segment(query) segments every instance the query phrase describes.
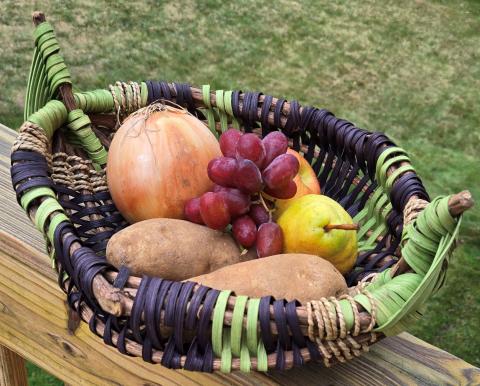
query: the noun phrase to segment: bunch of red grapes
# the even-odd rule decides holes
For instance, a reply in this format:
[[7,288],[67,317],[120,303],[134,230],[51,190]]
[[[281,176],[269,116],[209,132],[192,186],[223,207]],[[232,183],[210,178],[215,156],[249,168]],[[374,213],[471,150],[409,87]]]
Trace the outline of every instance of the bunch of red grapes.
[[252,133],[243,133],[235,129],[229,129],[220,136],[219,142],[223,156],[211,160],[208,166],[208,177],[215,183],[213,191],[205,193],[200,197],[189,200],[185,206],[185,215],[188,220],[200,224],[204,224],[213,229],[223,230],[231,223],[233,236],[240,245],[247,249],[255,245],[258,257],[263,257],[281,253],[283,248],[283,235],[279,226],[272,221],[271,212],[261,193],[265,193],[272,198],[283,199],[292,198],[296,193],[297,187],[293,180],[299,169],[299,161],[292,155],[287,153],[288,145],[287,137],[279,131],[271,132],[262,140]]

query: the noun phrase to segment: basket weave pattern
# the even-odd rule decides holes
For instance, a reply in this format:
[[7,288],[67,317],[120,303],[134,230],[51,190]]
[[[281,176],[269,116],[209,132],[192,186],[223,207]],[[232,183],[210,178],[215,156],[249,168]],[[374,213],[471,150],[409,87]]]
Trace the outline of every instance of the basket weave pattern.
[[[117,83],[107,89],[71,94],[70,78],[50,24],[41,19],[35,31],[36,44],[27,93],[25,120],[12,150],[12,181],[19,203],[28,213],[39,230],[45,233],[48,250],[69,304],[105,343],[117,347],[120,352],[169,367],[200,371],[213,371],[286,369],[314,360],[328,365],[360,355],[369,345],[387,334],[397,333],[419,315],[419,309],[425,300],[441,286],[460,221],[452,216],[448,197],[438,197],[431,202],[405,151],[394,144],[385,134],[368,132],[324,110],[254,92],[211,90],[209,86],[197,88],[184,84],[152,81]],[[173,282],[152,277],[133,278],[125,267],[118,271],[105,260],[106,245],[113,234],[128,225],[116,208],[108,191],[105,172],[108,147],[120,123],[129,114],[156,101],[171,101],[186,108],[209,126],[217,135],[231,126],[263,136],[274,130],[281,130],[289,137],[292,148],[303,153],[317,174],[323,193],[339,202],[361,227],[358,233],[359,253],[355,267],[347,276],[350,293],[340,298],[314,299],[306,304],[266,296],[256,299],[210,288],[190,282]]]

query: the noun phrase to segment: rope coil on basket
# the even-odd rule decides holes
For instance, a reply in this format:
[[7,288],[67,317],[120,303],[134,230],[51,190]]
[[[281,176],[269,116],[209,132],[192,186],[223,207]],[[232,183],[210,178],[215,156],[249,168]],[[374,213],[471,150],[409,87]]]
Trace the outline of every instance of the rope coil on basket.
[[342,295],[339,299],[348,301],[352,306],[354,327],[352,332],[347,331],[345,320],[338,300],[333,297],[307,302],[308,336],[310,340],[316,343],[322,353],[325,366],[330,367],[331,363],[332,353],[338,361],[343,362],[356,356],[360,355],[360,348],[364,351],[368,351],[368,345],[358,345],[352,338],[360,334],[371,333],[371,342],[375,341],[377,334],[372,331],[376,323],[376,304],[374,299],[370,293],[364,289],[360,289],[360,293],[364,294],[369,299],[371,306],[371,320],[368,326],[362,330],[360,329],[359,316],[357,306],[353,297],[349,295]]

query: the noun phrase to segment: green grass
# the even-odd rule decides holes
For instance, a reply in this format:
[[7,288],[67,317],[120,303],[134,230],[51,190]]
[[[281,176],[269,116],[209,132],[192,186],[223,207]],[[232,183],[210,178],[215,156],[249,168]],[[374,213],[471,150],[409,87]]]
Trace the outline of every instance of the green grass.
[[[160,6],[157,2],[108,2],[84,0],[60,2],[47,1],[40,3],[4,1],[0,3],[0,122],[17,128],[21,122],[26,81],[32,50],[30,15],[35,8],[42,8],[53,23],[76,86],[80,89],[102,88],[116,80],[162,79],[188,82],[198,85],[209,83],[215,88],[257,90],[327,108],[365,128],[386,132],[408,150],[419,173],[432,196],[452,193],[469,188],[476,198],[480,197],[477,151],[480,141],[480,3],[473,1],[374,1],[277,1],[274,5],[251,1],[224,2],[211,0],[166,2]],[[479,289],[480,265],[480,209],[475,209],[466,215],[461,235],[463,243],[450,267],[448,281],[443,290],[429,301],[425,316],[410,332],[476,365],[480,365]]]

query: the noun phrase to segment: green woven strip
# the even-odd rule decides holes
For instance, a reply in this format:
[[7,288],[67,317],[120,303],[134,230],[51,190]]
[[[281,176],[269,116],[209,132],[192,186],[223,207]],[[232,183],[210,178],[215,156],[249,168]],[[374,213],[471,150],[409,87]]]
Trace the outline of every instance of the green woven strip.
[[75,135],[82,146],[87,152],[90,158],[94,164],[101,165],[106,164],[108,156],[107,152],[91,128],[91,122],[88,116],[79,108],[68,113],[68,122],[67,126]]
[[210,99],[210,85],[203,85],[202,88],[203,103],[207,109],[211,109],[212,107]]
[[246,336],[247,336],[247,346],[249,350],[251,355],[255,355],[257,350],[258,344],[258,316],[260,300],[259,298],[253,298],[248,301]]
[[35,48],[28,79],[26,99],[24,113],[24,121],[33,113],[45,105],[48,100],[46,77],[45,71],[41,54],[37,48]]
[[224,99],[224,91],[222,90],[216,90],[216,103],[220,119],[221,128],[222,132],[225,132],[228,128],[228,120],[227,115],[225,110]]
[[257,371],[266,372],[268,371],[268,356],[266,350],[262,341],[259,341],[257,352]]
[[216,130],[216,125],[214,112],[211,104],[210,97],[210,85],[203,85],[202,87],[202,91],[203,101],[206,107],[206,109],[200,109],[207,119],[208,125],[212,133],[218,138],[218,133]]
[[245,307],[249,296],[237,296],[234,308],[232,317],[231,332],[231,346],[232,352],[236,357],[240,356],[242,344],[243,316],[244,318]]
[[415,170],[412,165],[404,165],[395,170],[387,179],[385,185],[385,189],[389,194],[391,190],[394,182],[400,175],[408,171],[410,171],[414,172]]
[[51,139],[55,130],[57,129],[65,123],[67,119],[67,111],[63,103],[57,100],[50,100],[45,106],[34,113],[28,117],[28,121],[36,124],[42,128],[46,134],[47,138]]
[[222,353],[222,340],[224,320],[224,316],[228,300],[232,291],[230,290],[222,290],[217,299],[213,314],[212,329],[212,347],[214,352],[216,356],[220,357]]
[[52,98],[61,84],[67,83],[71,83],[70,74],[62,56],[59,54],[60,48],[56,39],[53,28],[50,23],[45,22],[38,25],[34,31],[35,43],[43,60],[43,64],[47,74],[48,81],[49,97]]
[[354,313],[352,309],[352,306],[348,300],[344,299],[340,300],[339,301],[340,307],[342,311],[344,318],[347,331],[349,331],[353,328],[354,324]]
[[233,117],[234,113],[233,115],[232,97],[233,91],[229,90],[230,91],[225,91],[224,94],[222,103],[224,107],[225,112],[229,115]]
[[390,167],[396,163],[409,161],[409,157],[405,155],[399,155],[388,159],[382,166],[380,171],[379,180],[378,180],[381,186],[384,187],[386,186],[387,176],[387,172]]
[[249,350],[245,341],[245,339],[242,340],[242,341],[240,357],[240,370],[243,372],[250,372],[251,368],[251,362],[250,357]]
[[69,222],[69,218],[63,213],[57,213],[51,220],[48,227],[47,236],[49,240],[53,245],[54,241],[54,234],[55,230],[59,224],[66,221]]
[[54,192],[51,188],[45,187],[37,187],[39,188],[34,188],[29,190],[25,193],[22,196],[20,200],[21,206],[26,212],[31,202],[36,199],[40,197],[46,196],[49,197],[56,198],[56,196]]
[[[375,282],[366,288],[376,300],[377,310],[377,331],[381,331],[388,335],[397,333],[407,328],[409,324],[420,316],[419,310],[427,299],[441,286],[445,277],[445,271],[443,261],[447,260],[458,232],[461,220],[454,219],[448,212],[448,197],[438,197],[430,203],[418,216],[416,220],[405,228],[403,241],[407,241],[402,251],[402,255],[408,263],[417,273],[407,273],[392,278],[388,278],[389,270],[377,276]],[[360,296],[357,301],[369,311],[368,299]],[[431,232],[432,227],[437,232]]]
[[40,204],[36,212],[35,217],[35,224],[38,230],[44,233],[44,228],[47,218],[48,220],[49,215],[56,211],[63,212],[63,208],[57,201],[57,200],[51,197],[49,197]]
[[74,96],[77,103],[78,108],[82,110],[86,113],[109,113],[114,111],[114,103],[112,94],[109,91],[101,89],[102,90],[88,91],[90,92],[75,93]]
[[147,105],[148,97],[148,88],[146,83],[141,81],[140,88],[141,103],[142,107],[143,107]]
[[232,101],[233,91],[229,90],[231,91],[226,91],[224,94],[224,102],[225,110],[228,115],[232,117],[232,126],[237,129],[240,130],[241,126],[239,121],[234,115],[233,110],[233,106]]
[[[384,175],[386,175],[386,170],[382,170],[382,168],[385,163],[389,157],[394,156],[404,155],[407,156],[407,154],[405,150],[399,147],[388,147],[381,153],[377,160],[376,167],[376,180],[379,181],[383,180]],[[384,187],[384,185],[381,186]]]
[[225,328],[223,331],[223,342],[224,342],[221,353],[221,362],[220,371],[224,373],[229,373],[231,372],[232,360],[232,354],[230,344],[230,328]]

